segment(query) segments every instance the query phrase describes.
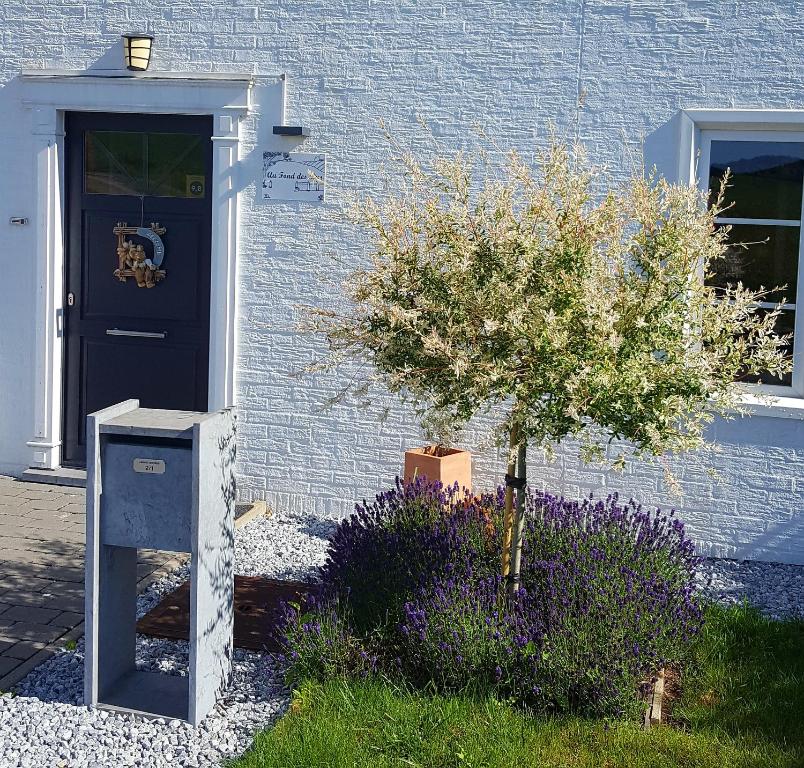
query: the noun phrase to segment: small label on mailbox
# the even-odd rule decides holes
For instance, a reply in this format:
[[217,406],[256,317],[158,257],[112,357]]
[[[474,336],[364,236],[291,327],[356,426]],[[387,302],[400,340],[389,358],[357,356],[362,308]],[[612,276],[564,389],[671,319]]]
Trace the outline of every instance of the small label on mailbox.
[[165,460],[136,458],[133,462],[133,468],[135,472],[151,474],[165,474]]

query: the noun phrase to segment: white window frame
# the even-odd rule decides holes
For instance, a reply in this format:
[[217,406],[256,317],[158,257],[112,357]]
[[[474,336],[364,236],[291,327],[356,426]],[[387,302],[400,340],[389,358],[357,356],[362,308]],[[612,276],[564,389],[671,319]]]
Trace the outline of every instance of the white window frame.
[[[680,120],[678,181],[697,185],[702,191],[709,188],[709,161],[711,142],[715,140],[754,141],[791,141],[804,143],[804,110],[771,110],[687,109],[682,111]],[[752,411],[766,415],[804,419],[804,235],[799,242],[797,285],[797,310],[795,314],[793,350],[794,367],[791,386],[756,384],[743,384],[744,402]],[[789,222],[764,219],[731,219],[732,223],[753,223],[765,225],[798,225],[804,228],[804,208],[799,222]],[[730,219],[724,216],[723,223],[729,223]]]
[[[734,141],[793,142],[804,144],[804,132],[780,131],[710,130],[701,130],[700,168],[698,182],[701,189],[708,192],[711,145],[712,141]],[[797,305],[784,305],[795,311],[793,347],[793,369],[791,386],[760,384],[744,384],[748,391],[762,393],[780,397],[804,397],[804,320],[804,314]],[[794,226],[799,228],[800,234],[799,241],[796,298],[803,295],[804,287],[804,234],[801,230],[804,225],[804,208],[798,220],[783,220],[748,218],[718,217],[718,222],[726,224],[742,224],[766,226]],[[762,302],[761,307],[772,308],[776,304],[772,302]],[[801,196],[804,205],[804,189]]]

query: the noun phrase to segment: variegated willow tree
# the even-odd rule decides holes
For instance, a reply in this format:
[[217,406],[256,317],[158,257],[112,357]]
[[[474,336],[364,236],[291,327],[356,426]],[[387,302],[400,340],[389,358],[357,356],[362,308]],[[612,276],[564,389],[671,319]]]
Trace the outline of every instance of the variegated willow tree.
[[646,459],[693,449],[703,444],[705,425],[717,414],[733,409],[739,402],[739,378],[748,373],[784,374],[791,367],[783,351],[789,339],[774,332],[779,310],[757,310],[769,292],[751,292],[739,284],[717,289],[706,280],[728,256],[728,229],[714,226],[724,194],[712,203],[695,187],[671,184],[654,174],[615,184],[603,169],[590,166],[582,149],[555,142],[530,165],[513,151],[500,166],[459,155],[425,164],[403,154],[405,189],[381,201],[366,197],[354,206],[352,220],[371,234],[370,265],[355,270],[344,283],[349,309],[344,313],[315,308],[309,312],[310,328],[326,337],[331,353],[327,367],[355,357],[371,362],[373,378],[414,405],[421,416],[464,424],[481,409],[494,415],[508,453],[503,570],[512,591],[518,586],[528,445],[550,450],[567,437],[575,438],[584,460],[623,461],[623,449]]

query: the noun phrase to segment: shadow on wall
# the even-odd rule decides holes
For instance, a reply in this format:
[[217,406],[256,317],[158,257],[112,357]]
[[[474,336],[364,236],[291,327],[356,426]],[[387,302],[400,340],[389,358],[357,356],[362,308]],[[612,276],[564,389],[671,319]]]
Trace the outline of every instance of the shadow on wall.
[[[265,77],[255,76],[255,83],[252,92],[253,109],[247,121],[253,132],[243,131],[246,135],[241,143],[240,178],[237,188],[240,192],[254,182],[254,196],[251,202],[254,207],[263,206],[262,193],[263,151],[284,152],[311,151],[316,141],[297,136],[273,135],[273,127],[286,122],[284,104],[284,81],[275,77]],[[273,201],[270,205],[288,206],[292,211],[310,207],[311,202],[289,201]],[[289,122],[297,125],[300,120],[294,119]],[[247,146],[248,141],[253,142],[253,146]],[[302,147],[305,141],[311,145]]]
[[120,75],[126,74],[127,72],[124,62],[124,52],[122,38],[118,37],[114,44],[110,47],[95,61],[89,64],[85,69],[93,74],[116,73]]
[[[740,560],[745,559],[802,563],[804,559],[800,554],[800,543],[804,541],[804,514],[791,512],[788,519],[767,525],[763,533],[753,538],[750,542],[737,546],[735,550],[734,558]],[[790,552],[789,557],[784,557],[784,552]]]
[[655,167],[657,172],[671,182],[676,183],[683,180],[680,173],[681,167],[681,148],[680,144],[681,124],[684,116],[680,110],[674,114],[672,118],[659,126],[643,139],[643,149],[646,171]]
[[[669,466],[680,486],[681,495],[674,494],[668,485],[662,464],[631,459],[623,473],[604,466],[583,464],[578,455],[578,444],[568,440],[558,451],[551,462],[534,449],[529,457],[528,478],[533,488],[575,499],[593,493],[598,497],[617,492],[623,498],[633,498],[647,507],[675,508],[702,554],[721,557],[804,564],[804,420],[756,415],[714,420],[706,435],[712,447],[671,458]],[[475,457],[476,490],[495,487],[501,480],[502,455],[490,451]]]

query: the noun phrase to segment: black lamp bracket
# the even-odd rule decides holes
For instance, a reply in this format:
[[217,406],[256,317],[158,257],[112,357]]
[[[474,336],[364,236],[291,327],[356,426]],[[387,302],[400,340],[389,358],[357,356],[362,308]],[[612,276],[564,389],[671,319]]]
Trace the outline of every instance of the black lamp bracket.
[[308,137],[310,134],[310,128],[306,126],[276,125],[273,128],[273,135]]

